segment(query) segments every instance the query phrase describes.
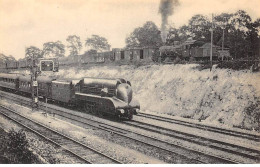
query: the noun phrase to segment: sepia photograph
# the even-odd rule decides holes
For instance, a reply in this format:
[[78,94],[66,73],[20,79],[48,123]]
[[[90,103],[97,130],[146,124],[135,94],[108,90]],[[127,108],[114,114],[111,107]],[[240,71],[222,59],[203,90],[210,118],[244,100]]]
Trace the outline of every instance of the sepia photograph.
[[102,164],[113,165],[140,164],[145,167],[149,164],[184,164],[188,165],[201,164],[246,164],[257,165],[260,161],[260,0],[0,0],[0,165],[21,164]]

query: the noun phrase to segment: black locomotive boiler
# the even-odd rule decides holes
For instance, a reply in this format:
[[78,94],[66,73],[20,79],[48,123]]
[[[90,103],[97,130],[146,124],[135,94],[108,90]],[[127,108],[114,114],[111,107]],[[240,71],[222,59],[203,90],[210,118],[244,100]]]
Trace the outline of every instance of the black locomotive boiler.
[[137,114],[137,110],[141,109],[138,101],[133,98],[133,93],[132,88],[130,82],[123,79],[114,79],[92,78],[84,78],[80,80],[77,86],[78,91],[75,92],[75,97],[77,101],[84,105],[84,109],[91,112],[100,114],[105,113],[111,114],[112,113],[120,117],[127,117],[128,119],[132,119],[133,114]]

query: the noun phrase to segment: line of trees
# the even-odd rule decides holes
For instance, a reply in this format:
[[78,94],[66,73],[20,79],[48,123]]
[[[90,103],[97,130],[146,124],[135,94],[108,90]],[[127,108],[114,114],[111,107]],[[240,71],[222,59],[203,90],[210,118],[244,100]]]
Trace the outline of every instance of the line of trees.
[[[249,15],[244,10],[240,10],[232,14],[224,13],[214,16],[214,22],[213,20],[214,29],[213,44],[221,46],[223,38],[223,29],[224,31],[224,47],[229,48],[231,54],[235,59],[258,55],[260,51],[259,47],[260,43],[260,17],[253,22]],[[210,42],[210,32],[209,30],[212,25],[212,20],[203,15],[197,14],[192,17],[186,25],[176,28],[172,25],[168,25],[168,33],[165,45],[173,45],[175,41],[180,41],[182,42],[190,38],[206,42]],[[164,45],[161,39],[161,32],[154,22],[148,21],[143,26],[135,28],[131,34],[125,39],[126,47],[130,48],[135,47],[159,47]],[[30,58],[33,54],[40,58],[53,56],[58,57],[63,57],[65,54],[65,46],[60,40],[55,42],[47,42],[43,44],[43,49],[40,49],[34,46],[31,46],[25,49],[25,58]],[[111,45],[109,44],[107,39],[98,35],[93,35],[85,40],[85,46],[90,48],[87,52],[98,51],[105,51],[110,50]],[[71,35],[66,38],[67,44],[66,46],[69,50],[69,56],[74,56],[79,54],[82,48],[82,43],[80,37],[76,35]],[[0,61],[15,60],[13,56],[5,56],[4,54],[0,54]]]
[[[30,59],[34,56],[36,58],[58,57],[64,57],[65,55],[65,47],[69,48],[68,49],[69,51],[69,56],[74,56],[79,54],[82,48],[82,43],[79,36],[75,35],[70,35],[66,38],[67,44],[66,46],[60,41],[52,42],[47,42],[43,44],[43,48],[41,49],[35,46],[32,46],[25,48],[25,57],[26,59]],[[109,50],[111,46],[108,42],[107,39],[101,36],[97,35],[92,35],[92,36],[86,39],[85,42],[85,46],[90,47],[89,51],[95,50],[100,51],[104,51]],[[5,54],[0,53],[0,62],[15,61],[16,61],[14,57],[10,55],[9,56],[3,55]]]
[[[34,46],[27,47],[25,50],[25,58],[30,59],[33,55],[37,57],[37,58],[50,57],[64,57],[65,55],[65,46],[61,41],[58,41],[54,42],[47,42],[43,44],[43,48],[42,50]],[[111,46],[108,42],[107,39],[101,36],[97,35],[92,35],[92,36],[86,39],[85,42],[85,46],[89,46],[90,50],[104,51],[109,50]],[[66,39],[67,43],[68,43],[66,47],[69,49],[69,56],[74,56],[79,54],[82,48],[82,43],[79,36],[75,35],[69,35]]]
[[0,62],[6,62],[11,61],[15,61],[15,59],[12,55],[6,56],[5,54],[1,53],[0,54]]
[[[231,54],[235,59],[258,55],[259,57],[260,35],[260,17],[253,22],[250,16],[243,10],[238,11],[230,14],[224,13],[214,16],[214,30],[213,43],[220,46],[222,45],[223,35],[223,28],[224,30],[224,47],[229,48]],[[173,45],[175,41],[179,41],[183,42],[191,38],[195,40],[200,40],[206,42],[210,42],[211,38],[209,29],[212,25],[212,20],[203,15],[197,14],[192,17],[189,21],[187,25],[184,25],[179,28],[176,28],[172,26],[168,26],[168,33],[166,41],[166,45]],[[126,47],[135,47],[156,46],[158,47],[163,45],[160,35],[160,31],[156,25],[152,22],[148,21],[141,27],[136,28],[126,39]]]

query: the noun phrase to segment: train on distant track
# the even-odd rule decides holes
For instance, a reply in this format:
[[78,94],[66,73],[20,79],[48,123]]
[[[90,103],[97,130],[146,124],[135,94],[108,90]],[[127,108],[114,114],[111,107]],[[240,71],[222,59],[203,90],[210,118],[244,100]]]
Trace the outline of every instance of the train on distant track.
[[[32,66],[32,62],[30,60],[24,59],[22,59],[18,61],[5,61],[7,62],[0,61],[0,69],[7,69],[11,70],[16,69],[27,69],[31,67]],[[59,62],[58,58],[49,58],[47,59],[53,61],[54,65],[54,70],[53,70],[54,72],[58,71],[59,67]],[[46,60],[43,58],[37,58],[39,59],[35,59],[34,65],[39,65],[41,60]]]
[[[170,46],[161,46],[159,49],[161,61],[164,61],[168,59],[168,61],[174,61],[176,58],[182,60],[188,61],[205,62],[209,61],[210,59],[211,53],[210,55],[211,49],[211,43],[206,43],[202,41],[196,40],[188,40],[186,41],[181,43],[175,40],[175,44]],[[217,61],[231,60],[233,58],[230,56],[229,49],[227,48],[223,48],[219,46],[213,45],[212,46],[212,60]]]
[[[125,118],[131,120],[135,114],[137,114],[140,109],[140,105],[138,101],[133,97],[133,91],[130,82],[124,79],[120,78],[113,79],[101,78],[96,78],[86,77],[78,80],[68,79],[58,79],[54,77],[50,76],[37,76],[38,87],[38,91],[39,97],[53,101],[59,103],[76,106],[81,108],[86,112],[88,112],[102,115],[107,114],[115,116],[120,119]],[[26,95],[30,95],[32,87],[30,75],[15,74],[7,73],[0,73],[0,88],[4,90],[9,90],[21,94]]]
[[[91,51],[85,52],[84,54],[72,56],[53,58],[53,60],[55,63],[55,69],[58,69],[59,65],[64,66],[69,65],[92,64],[97,64],[109,62],[117,62],[119,61],[128,63],[129,62],[156,61],[163,62],[167,61],[172,62],[176,59],[180,59],[186,61],[191,61],[204,62],[210,60],[210,54],[211,44],[196,40],[188,40],[181,43],[176,41],[174,45],[169,46],[153,47],[150,46],[148,47],[122,48],[114,48],[110,51],[103,52]],[[231,58],[228,48],[222,48],[213,44],[212,49],[212,59],[216,61],[222,60],[221,61],[233,59]],[[30,63],[26,59],[22,59],[18,61],[14,61],[0,62],[0,69],[21,69],[30,67]]]

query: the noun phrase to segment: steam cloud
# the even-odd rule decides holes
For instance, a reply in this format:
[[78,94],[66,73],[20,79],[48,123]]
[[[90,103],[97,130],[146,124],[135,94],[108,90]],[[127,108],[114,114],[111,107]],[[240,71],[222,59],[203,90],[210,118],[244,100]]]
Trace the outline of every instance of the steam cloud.
[[171,16],[174,12],[174,7],[178,6],[179,5],[179,1],[177,0],[161,0],[160,3],[159,9],[159,13],[160,13],[162,18],[161,31],[161,36],[162,40],[165,44],[166,41],[167,33],[166,27],[168,23],[168,16]]

